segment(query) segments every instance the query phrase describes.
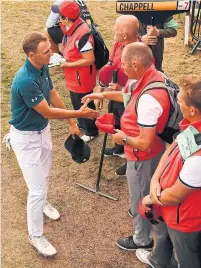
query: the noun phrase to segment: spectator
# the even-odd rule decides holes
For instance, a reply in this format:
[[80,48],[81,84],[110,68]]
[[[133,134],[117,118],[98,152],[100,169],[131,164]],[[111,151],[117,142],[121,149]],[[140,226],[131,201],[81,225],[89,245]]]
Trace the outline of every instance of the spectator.
[[[121,119],[121,130],[116,130],[116,134],[112,135],[113,139],[116,143],[124,145],[125,154],[127,161],[127,174],[131,212],[134,217],[133,224],[136,233],[132,236],[118,239],[117,244],[122,249],[131,251],[140,248],[145,248],[149,249],[153,247],[152,230],[151,224],[138,214],[138,205],[141,198],[149,193],[150,180],[165,149],[165,144],[157,134],[162,132],[168,119],[170,104],[168,95],[166,91],[162,89],[152,90],[142,95],[139,99],[136,113],[136,101],[145,86],[150,83],[156,81],[164,81],[164,77],[161,72],[157,71],[152,63],[153,56],[150,48],[142,43],[137,42],[128,45],[124,48],[121,56],[122,68],[129,79],[134,79],[138,81],[135,86],[128,104]],[[83,103],[88,97],[90,100],[107,98],[117,101],[123,101],[122,92],[103,92],[88,95],[83,98]]]
[[[120,74],[121,70],[121,55],[124,47],[128,44],[139,41],[138,34],[139,23],[137,17],[130,15],[123,15],[118,17],[115,23],[114,28],[114,40],[115,42],[110,56],[108,65],[112,65]],[[115,116],[115,127],[120,130],[120,119],[124,111],[124,103],[120,102],[111,101],[109,105],[113,109],[111,111]],[[105,148],[105,156],[111,156],[116,155],[122,157],[124,156],[124,150],[122,145],[115,144],[114,148]],[[120,85],[120,83],[110,83],[106,90],[122,90],[122,87],[127,83],[127,77],[125,76],[123,85]],[[106,68],[104,66],[100,72],[106,72],[109,70]],[[98,108],[102,108],[102,101],[97,103]],[[105,88],[100,86],[98,92],[102,92]],[[118,82],[121,77],[118,77]]]
[[[160,268],[168,266],[171,258],[173,247],[175,251],[178,263],[178,267],[183,268],[190,267],[197,268],[201,268],[201,252],[199,246],[199,242],[201,243],[201,165],[201,149],[197,145],[197,151],[193,153],[184,161],[183,155],[179,148],[186,148],[186,146],[179,147],[178,144],[184,144],[187,138],[183,136],[184,141],[178,138],[167,150],[161,159],[160,163],[153,176],[151,181],[150,194],[143,199],[142,203],[145,209],[150,211],[150,205],[154,205],[155,211],[158,210],[157,217],[162,216],[164,222],[154,226],[156,235],[156,245],[151,253],[140,249],[135,252],[139,260],[150,265],[150,267]],[[192,75],[184,78],[181,84],[181,89],[179,95],[178,100],[184,119],[179,125],[183,134],[187,128],[192,127],[196,129],[200,134],[201,130],[201,80],[199,76]],[[188,141],[193,144],[192,138]]]
[[[55,13],[51,11],[46,22],[46,27],[44,31],[45,33],[48,37],[51,44],[51,48],[53,53],[58,53],[63,56],[62,52],[60,52],[59,48],[59,44],[61,44],[63,39],[63,32],[60,26],[59,14]],[[86,20],[87,19],[91,17],[91,16],[88,10],[84,1],[82,0],[77,1],[75,0],[79,5],[80,7],[80,11],[82,19]],[[60,5],[64,0],[56,0],[54,3],[54,5]]]
[[[51,49],[53,53],[58,53],[62,55],[62,54],[59,49],[59,44],[61,44],[63,39],[63,32],[59,24],[59,14],[56,14],[51,11],[49,16],[46,22],[46,26],[45,33],[48,37],[51,44]],[[64,1],[65,0],[57,0],[53,3],[56,5],[58,5]]]
[[[66,80],[66,86],[69,90],[72,103],[74,109],[79,110],[81,106],[81,99],[87,94],[92,92],[96,85],[96,68],[94,64],[95,59],[93,50],[94,46],[94,42],[92,34],[90,35],[88,41],[83,47],[79,48],[79,41],[84,35],[90,31],[89,27],[79,16],[80,10],[78,4],[72,1],[65,1],[58,5],[53,5],[51,10],[55,13],[58,13],[61,21],[63,32],[64,30],[63,47],[63,55],[67,62],[61,64],[61,68],[63,68]],[[95,120],[91,120],[79,118],[78,123],[79,128],[85,130],[85,134],[81,138],[86,142],[88,142],[95,138],[98,134],[98,130],[95,124]],[[95,109],[94,102],[91,102],[89,108]]]
[[[177,31],[178,25],[173,18],[174,17],[169,17],[164,23],[158,24],[155,26],[148,26],[140,22],[139,23],[139,33],[142,37],[141,36],[141,41],[147,45],[149,45],[152,50],[155,62],[155,66],[157,70],[162,71],[162,65],[164,49],[164,38],[174,37],[177,35]],[[122,176],[126,175],[126,164],[117,169],[115,173],[117,175]],[[129,215],[132,216],[131,211],[129,211]],[[109,153],[112,151],[108,151]],[[126,28],[125,26],[124,31]]]
[[[50,127],[48,123],[48,119],[65,119],[69,125],[71,134],[80,135],[79,129],[71,118],[76,117],[96,118],[97,112],[84,106],[79,111],[66,110],[65,106],[60,96],[54,88],[48,70],[47,65],[52,54],[51,45],[46,36],[40,33],[32,33],[25,37],[23,44],[23,48],[27,58],[24,64],[17,73],[13,81],[11,88],[11,109],[12,117],[10,121],[11,126],[10,131],[10,142],[17,159],[19,165],[21,169],[28,188],[27,210],[29,241],[40,253],[46,256],[51,256],[56,254],[56,250],[43,235],[43,213],[53,220],[59,219],[60,215],[58,211],[47,202],[48,183],[52,160],[52,145]],[[51,104],[54,108],[50,107]]]

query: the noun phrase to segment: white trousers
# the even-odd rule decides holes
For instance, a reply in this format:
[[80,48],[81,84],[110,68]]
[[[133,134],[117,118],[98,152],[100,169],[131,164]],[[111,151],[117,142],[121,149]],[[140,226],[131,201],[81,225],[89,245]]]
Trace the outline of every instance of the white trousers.
[[46,201],[48,188],[49,175],[52,163],[52,145],[50,129],[49,123],[46,128],[41,131],[20,131],[11,126],[10,133],[10,142],[14,152],[17,158],[18,163],[21,169],[26,183],[28,188],[27,209],[27,213],[28,229],[29,235],[34,236],[41,236],[43,233],[43,207]]

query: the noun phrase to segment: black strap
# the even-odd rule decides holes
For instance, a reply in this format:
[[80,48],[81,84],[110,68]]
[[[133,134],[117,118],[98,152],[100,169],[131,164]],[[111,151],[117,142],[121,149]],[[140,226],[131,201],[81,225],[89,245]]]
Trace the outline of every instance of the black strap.
[[201,133],[196,134],[194,135],[195,137],[195,142],[198,144],[196,145],[201,145]]
[[81,25],[85,23],[83,20],[80,24],[78,24],[72,32],[71,35],[72,36],[75,32]]
[[[71,35],[72,36],[75,32],[81,25],[85,23],[83,20],[80,24],[78,24],[72,32]],[[64,35],[63,40],[63,44],[65,45],[67,43],[68,37],[67,35]]]
[[88,41],[89,37],[90,36],[92,32],[90,31],[88,32],[83,36],[80,38],[78,45],[79,50],[81,51],[81,49],[85,46]]
[[150,83],[146,85],[139,95],[136,101],[135,110],[137,115],[137,109],[140,97],[146,92],[154,89],[166,90],[167,93],[167,89],[165,85],[165,82],[159,81],[153,81],[155,82],[150,82]]

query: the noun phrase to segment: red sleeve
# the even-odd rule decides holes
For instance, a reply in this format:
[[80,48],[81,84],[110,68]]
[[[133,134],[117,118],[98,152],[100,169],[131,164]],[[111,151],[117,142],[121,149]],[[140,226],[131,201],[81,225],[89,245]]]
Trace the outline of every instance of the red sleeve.
[[109,61],[113,62],[114,56],[117,49],[119,45],[119,44],[117,41],[113,46],[112,51],[109,58]]
[[91,43],[94,49],[94,38],[92,34],[89,36],[89,37],[88,41],[91,42]]

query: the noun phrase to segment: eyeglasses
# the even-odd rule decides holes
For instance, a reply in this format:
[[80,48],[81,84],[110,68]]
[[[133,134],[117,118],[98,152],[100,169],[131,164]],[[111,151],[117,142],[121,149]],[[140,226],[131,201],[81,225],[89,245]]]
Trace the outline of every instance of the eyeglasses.
[[66,20],[66,17],[60,14],[59,16],[62,20]]

